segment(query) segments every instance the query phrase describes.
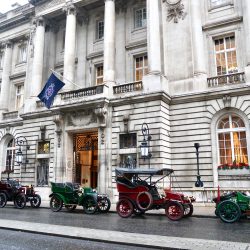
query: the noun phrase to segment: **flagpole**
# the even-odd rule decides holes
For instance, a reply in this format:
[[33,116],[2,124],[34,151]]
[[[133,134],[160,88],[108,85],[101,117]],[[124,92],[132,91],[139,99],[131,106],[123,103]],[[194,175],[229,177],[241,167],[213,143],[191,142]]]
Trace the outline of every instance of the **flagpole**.
[[59,76],[60,77],[61,77],[70,83],[78,87],[78,88],[82,88],[82,87],[69,80],[63,76],[59,73],[50,68],[50,71],[53,71],[51,72]]

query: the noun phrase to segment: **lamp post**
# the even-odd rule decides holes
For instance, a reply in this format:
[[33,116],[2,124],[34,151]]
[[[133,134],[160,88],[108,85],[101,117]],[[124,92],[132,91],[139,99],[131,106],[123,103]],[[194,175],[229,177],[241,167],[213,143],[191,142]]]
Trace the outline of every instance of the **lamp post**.
[[142,126],[141,130],[142,132],[143,137],[144,137],[142,142],[140,146],[141,154],[141,155],[145,162],[146,157],[148,160],[149,158],[149,169],[150,167],[150,159],[152,156],[152,155],[149,150],[150,146],[150,141],[152,138],[150,134],[149,133],[149,129],[147,123],[143,123]]
[[195,187],[203,187],[203,182],[201,181],[201,177],[199,171],[199,150],[200,144],[198,143],[194,143],[194,146],[196,149],[197,165],[197,181],[195,183]]
[[[27,150],[30,148],[27,142],[27,141],[26,137],[22,136],[21,137],[17,137],[16,140],[16,145],[20,146],[19,147],[17,152],[16,153],[16,160],[17,164],[22,165],[24,165],[25,169],[25,173],[26,171],[26,164],[29,162],[27,158]],[[24,147],[24,154],[22,151],[22,147]]]

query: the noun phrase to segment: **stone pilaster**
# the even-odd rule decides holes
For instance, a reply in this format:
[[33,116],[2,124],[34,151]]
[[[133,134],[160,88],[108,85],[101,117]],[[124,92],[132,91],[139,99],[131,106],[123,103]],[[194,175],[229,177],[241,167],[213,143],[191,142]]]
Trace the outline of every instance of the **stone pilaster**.
[[66,13],[66,27],[65,38],[64,59],[64,81],[66,85],[64,90],[73,90],[74,88],[73,81],[74,83],[75,65],[75,56],[76,36],[76,8],[73,3],[69,2],[65,6],[64,10]]
[[105,7],[104,28],[104,83],[114,83],[115,81],[115,1],[113,0],[105,0]]
[[204,42],[202,29],[201,10],[200,1],[192,0],[191,0],[191,19],[192,39],[193,56],[194,72],[194,76],[197,76],[202,74],[206,74],[205,58],[204,47]]
[[37,97],[37,96],[40,92],[42,88],[43,81],[42,77],[43,73],[44,51],[44,47],[45,29],[45,23],[44,18],[40,17],[35,20],[36,29],[35,33],[34,50],[33,64],[32,71],[32,80],[29,87],[31,91],[31,97]]
[[245,46],[246,64],[245,70],[246,80],[248,82],[250,82],[250,49],[249,45],[250,41],[250,1],[248,0],[243,0],[242,4],[243,6],[243,16],[244,16],[243,20],[244,20],[243,22],[245,34]]
[[10,79],[11,69],[12,55],[13,45],[12,47],[12,42],[8,41],[5,43],[4,44],[5,48],[4,57],[3,67],[2,78],[1,88],[0,95],[0,110],[3,111],[8,111],[9,95],[10,95],[9,90],[10,92]]
[[148,63],[149,73],[152,74],[159,74],[161,71],[161,51],[160,22],[159,1],[160,0],[147,0],[147,31],[148,53]]

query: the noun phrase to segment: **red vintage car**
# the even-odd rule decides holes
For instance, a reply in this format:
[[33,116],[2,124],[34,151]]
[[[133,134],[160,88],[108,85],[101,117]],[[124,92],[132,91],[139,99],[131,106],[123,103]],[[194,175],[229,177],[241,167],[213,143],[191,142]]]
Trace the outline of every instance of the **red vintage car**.
[[149,210],[156,209],[165,209],[165,213],[168,218],[172,220],[178,220],[184,217],[188,217],[192,215],[193,211],[193,207],[192,202],[194,202],[195,198],[186,196],[181,193],[174,192],[169,188],[164,189],[164,194],[159,194],[156,184],[162,182],[163,179],[173,173],[172,169],[165,168],[161,169],[136,169],[120,168],[116,168],[116,177],[117,189],[119,193],[119,199],[116,206],[117,213],[123,218],[127,218],[133,214],[142,214]]
[[20,208],[21,209],[25,207],[26,206],[26,202],[30,202],[31,206],[32,207],[36,208],[40,207],[41,201],[41,197],[37,194],[36,193],[33,187],[34,186],[23,186],[16,180],[9,180],[5,181],[0,181],[0,208],[6,207],[7,201],[13,201],[16,208]]

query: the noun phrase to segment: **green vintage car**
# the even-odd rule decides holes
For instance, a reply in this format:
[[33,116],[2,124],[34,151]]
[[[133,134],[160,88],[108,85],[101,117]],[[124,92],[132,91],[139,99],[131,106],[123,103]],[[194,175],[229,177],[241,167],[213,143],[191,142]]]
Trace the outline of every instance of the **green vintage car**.
[[212,200],[216,203],[216,208],[215,213],[223,222],[232,223],[237,221],[243,216],[250,216],[250,196],[248,196],[244,193],[240,192],[230,192],[232,193],[225,194],[221,196],[220,195]]
[[83,207],[85,213],[89,214],[93,214],[97,211],[102,212],[108,212],[110,208],[111,204],[110,200],[106,194],[98,194],[94,189],[85,187],[80,187],[79,184],[71,183],[68,182],[64,183],[57,183],[51,182],[51,188],[52,192],[49,197],[50,197],[50,207],[53,212],[57,212],[61,210],[63,206],[69,211],[73,211],[78,205]]

